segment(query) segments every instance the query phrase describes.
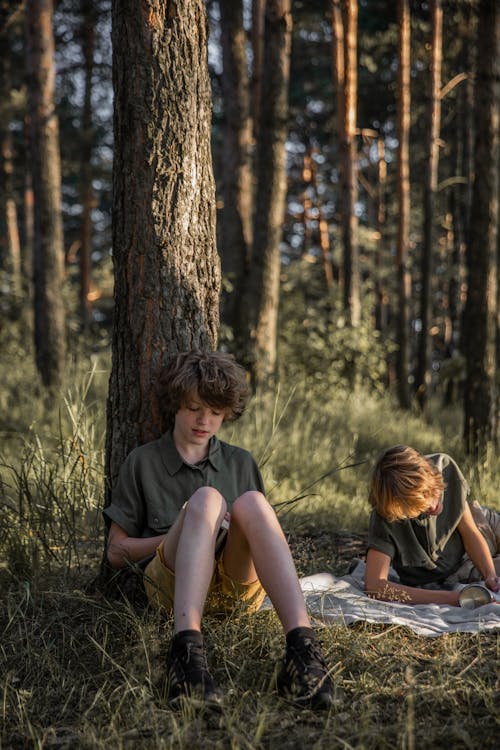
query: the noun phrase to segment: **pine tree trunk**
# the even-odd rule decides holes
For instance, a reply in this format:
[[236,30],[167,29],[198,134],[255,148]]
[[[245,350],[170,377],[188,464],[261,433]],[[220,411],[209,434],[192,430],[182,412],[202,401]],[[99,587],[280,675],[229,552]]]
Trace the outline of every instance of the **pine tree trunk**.
[[0,34],[0,103],[0,169],[0,270],[5,271],[10,300],[10,308],[12,313],[16,312],[21,292],[21,269],[20,246],[17,218],[17,209],[14,196],[13,183],[13,145],[12,134],[9,128],[10,124],[11,114],[9,105],[12,87],[10,58],[11,52],[10,37],[6,28]]
[[91,320],[91,306],[89,298],[91,273],[92,239],[92,210],[94,202],[92,183],[93,172],[92,168],[93,136],[92,109],[92,79],[94,63],[95,30],[96,16],[94,9],[94,0],[82,0],[81,10],[82,14],[82,23],[81,30],[85,80],[84,99],[82,113],[81,188],[82,215],[80,241],[80,314],[83,327],[87,329]]
[[357,21],[358,11],[357,0],[348,0],[345,9],[345,38],[346,42],[345,71],[345,104],[342,147],[342,228],[344,255],[344,305],[350,324],[355,327],[359,325],[361,315],[359,266],[358,231],[358,222],[355,210],[358,195],[357,182],[357,156],[356,133],[357,109]]
[[409,341],[411,280],[408,268],[408,255],[410,208],[409,140],[410,114],[410,17],[409,0],[398,0],[399,46],[398,97],[397,117],[398,123],[398,203],[399,207],[397,251],[398,301],[399,301],[397,342],[398,346],[396,369],[398,385],[399,402],[402,408],[410,408],[410,399],[408,379],[409,375]]
[[387,327],[388,317],[388,301],[387,292],[381,276],[381,270],[384,266],[383,251],[385,245],[384,237],[386,218],[386,200],[387,166],[384,141],[382,137],[377,137],[377,215],[376,219],[377,235],[377,242],[375,254],[375,295],[376,299],[375,316],[375,326],[378,331],[385,333]]
[[252,133],[254,146],[253,174],[258,174],[257,161],[257,149],[255,146],[258,142],[259,138],[260,112],[262,81],[263,52],[264,46],[264,27],[266,0],[252,0],[252,29],[251,33],[252,55],[251,98]]
[[237,315],[238,303],[241,298],[252,240],[252,194],[253,190],[251,166],[251,132],[249,79],[247,65],[245,31],[243,25],[243,9],[241,1],[229,0],[219,0],[222,35],[224,124],[223,137],[223,167],[222,172],[224,204],[221,221],[221,248],[222,270],[233,288],[223,294],[222,307],[223,322],[232,327],[237,344],[236,349],[240,348],[243,332]]
[[202,0],[179,3],[127,0],[113,0],[112,16],[115,154],[113,176],[113,251],[115,282],[115,306],[112,349],[112,364],[107,411],[107,478],[112,485],[124,459],[133,447],[158,437],[164,428],[162,409],[155,390],[155,381],[167,357],[184,350],[215,348],[217,342],[220,271],[215,238],[215,194],[210,147],[211,95],[208,75],[206,10]]
[[21,257],[22,279],[25,298],[32,302],[33,292],[33,271],[34,249],[34,201],[31,169],[29,151],[30,153],[29,143],[26,147],[25,161],[25,173],[23,203],[23,216],[24,220],[22,226],[23,232],[23,236]]
[[14,199],[13,186],[13,158],[12,135],[7,126],[0,134],[0,183],[1,187],[0,202],[0,236],[3,240],[0,248],[1,268],[5,271],[8,282],[9,294],[12,304],[10,309],[14,312],[20,299],[21,293],[21,256],[16,204]]
[[258,152],[259,173],[255,213],[253,251],[247,288],[242,310],[246,316],[249,333],[249,352],[246,357],[255,385],[263,385],[275,372],[277,357],[277,330],[280,271],[280,245],[286,197],[285,144],[288,127],[288,90],[291,42],[291,23],[290,0],[268,0],[266,8],[264,58]]
[[58,125],[54,102],[55,73],[54,66],[54,44],[52,24],[53,12],[53,0],[28,0],[26,7],[28,87],[27,91],[30,126],[30,147],[33,179],[34,212],[34,331],[36,362],[43,382],[47,387],[60,386],[63,380],[66,352],[66,341],[64,307],[61,293],[64,276],[64,255],[61,207],[61,180]]
[[344,306],[350,325],[358,326],[361,312],[360,298],[359,255],[357,234],[358,224],[355,208],[357,200],[357,156],[356,133],[357,107],[357,23],[358,9],[357,0],[350,0],[344,4],[342,13],[340,0],[333,0],[332,9],[333,66],[335,86],[337,93],[337,115],[338,137],[340,148],[340,197],[342,229],[344,279]]
[[427,152],[427,171],[424,195],[424,217],[421,268],[421,283],[420,306],[421,328],[418,344],[416,382],[416,396],[421,408],[425,407],[431,382],[431,345],[430,330],[432,322],[432,292],[431,285],[433,272],[434,216],[436,208],[435,203],[438,181],[439,143],[441,107],[440,97],[442,57],[442,30],[443,16],[441,0],[432,0],[431,7],[432,26],[431,65],[431,81],[428,118],[429,122]]
[[465,416],[464,431],[465,447],[468,452],[478,456],[488,443],[495,440],[497,435],[496,390],[497,290],[498,278],[497,239],[499,177],[498,171],[499,159],[500,73],[500,6],[496,0],[480,0],[477,45],[477,71],[475,93],[475,141],[474,162],[475,174],[471,212],[470,241],[466,255],[468,278],[467,299],[464,314],[464,339],[466,363],[466,376],[464,406]]

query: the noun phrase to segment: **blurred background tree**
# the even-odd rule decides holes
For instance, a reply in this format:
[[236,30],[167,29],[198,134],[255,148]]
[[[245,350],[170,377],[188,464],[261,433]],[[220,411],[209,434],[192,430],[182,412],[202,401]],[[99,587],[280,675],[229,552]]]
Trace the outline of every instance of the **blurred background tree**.
[[[401,405],[430,412],[436,400],[463,406],[467,450],[498,444],[499,342],[498,264],[498,113],[498,4],[492,0],[397,0],[294,0],[279,51],[289,57],[290,79],[273,90],[265,59],[265,21],[278,24],[285,2],[207,0],[209,65],[212,88],[212,151],[217,193],[218,242],[224,281],[218,344],[263,367],[264,376],[254,382],[305,376],[328,391],[340,382],[394,391]],[[55,102],[60,134],[65,281],[59,288],[71,347],[85,339],[93,348],[108,349],[113,308],[111,258],[111,193],[113,152],[110,0],[59,0],[54,9],[56,87]],[[30,3],[0,3],[1,112],[0,217],[0,304],[5,326],[10,326],[21,308],[32,310],[30,286],[33,233],[32,205],[33,157],[29,154],[24,26]],[[258,276],[257,227],[279,192],[266,174],[278,149],[286,153],[286,197],[264,234],[277,280],[268,314],[278,322],[266,331],[259,354],[245,352],[261,293],[271,277]],[[284,92],[279,138],[273,143],[262,126],[265,106],[270,112]],[[350,117],[346,120],[347,78],[340,77],[340,31],[344,42],[343,66],[351,65]],[[351,277],[359,286],[359,313],[349,308]],[[442,60],[438,77],[438,10],[441,14]],[[478,44],[479,24],[488,24],[490,42]],[[473,404],[485,402],[473,382],[485,389],[488,405],[472,413]],[[475,278],[487,259],[486,286]],[[349,268],[349,236],[355,249],[354,266]],[[30,314],[20,317],[26,335]],[[481,372],[473,365],[483,359]]]

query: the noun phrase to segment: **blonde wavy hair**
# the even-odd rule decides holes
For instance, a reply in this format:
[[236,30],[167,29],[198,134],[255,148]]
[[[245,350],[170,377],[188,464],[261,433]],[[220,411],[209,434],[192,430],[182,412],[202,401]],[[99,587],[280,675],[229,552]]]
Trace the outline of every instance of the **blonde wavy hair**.
[[384,451],[378,459],[372,472],[369,489],[369,502],[373,509],[389,522],[407,519],[415,518],[429,509],[430,504],[443,492],[445,485],[440,471],[434,466],[420,453],[412,447],[401,445],[397,445]]

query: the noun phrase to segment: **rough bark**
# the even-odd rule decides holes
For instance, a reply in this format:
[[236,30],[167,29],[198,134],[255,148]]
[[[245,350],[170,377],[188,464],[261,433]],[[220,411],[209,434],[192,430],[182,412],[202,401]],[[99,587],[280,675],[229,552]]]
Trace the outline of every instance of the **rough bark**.
[[222,36],[224,121],[223,132],[223,205],[221,221],[221,249],[222,269],[232,288],[224,293],[222,301],[222,314],[224,322],[233,329],[236,342],[240,342],[243,334],[237,314],[239,301],[242,293],[252,240],[252,195],[253,189],[251,165],[251,151],[252,123],[250,117],[250,97],[245,35],[242,3],[234,0],[219,0]]
[[464,428],[465,449],[478,456],[497,436],[496,389],[497,286],[498,280],[497,245],[498,203],[499,177],[498,173],[499,153],[500,83],[500,7],[495,0],[482,0],[479,4],[479,17],[477,43],[477,70],[475,92],[475,123],[474,178],[470,230],[470,241],[466,255],[468,286],[464,317],[464,339],[466,363],[466,376],[464,406],[465,417]]
[[64,276],[64,254],[61,206],[61,179],[58,124],[54,102],[55,71],[54,66],[54,44],[52,24],[53,10],[52,0],[28,0],[26,5],[27,53],[27,87],[34,203],[34,334],[36,361],[44,385],[49,387],[62,385],[66,352],[66,341],[64,307],[61,293]]
[[409,138],[410,116],[410,17],[409,0],[398,0],[399,48],[397,121],[399,146],[398,144],[397,186],[399,211],[398,216],[398,229],[396,262],[397,266],[398,289],[397,341],[398,347],[396,368],[399,402],[402,408],[410,408],[410,399],[408,379],[409,373],[409,342],[411,278],[408,268],[408,255],[410,208]]
[[268,0],[266,8],[264,54],[258,163],[259,164],[252,259],[243,310],[247,318],[249,349],[246,358],[255,385],[263,385],[275,372],[277,356],[277,331],[280,271],[280,244],[284,214],[286,193],[286,160],[285,145],[288,121],[288,93],[291,39],[291,25],[290,0]]
[[107,417],[107,478],[112,485],[124,459],[132,448],[158,437],[164,427],[162,411],[154,386],[166,358],[182,350],[215,348],[217,342],[220,271],[215,239],[215,194],[210,147],[211,95],[208,73],[206,10],[202,0],[180,3],[149,0],[138,4],[135,0],[113,0],[112,17],[115,154],[113,176],[113,251],[115,282],[115,307]]
[[434,228],[438,179],[439,145],[441,110],[440,90],[441,86],[442,46],[442,36],[443,14],[441,0],[432,0],[431,7],[432,40],[431,47],[431,80],[428,117],[427,169],[424,197],[424,214],[421,265],[421,282],[420,309],[421,327],[418,344],[416,379],[416,396],[421,408],[425,407],[431,382],[431,341],[430,330],[432,322],[432,285],[434,242]]

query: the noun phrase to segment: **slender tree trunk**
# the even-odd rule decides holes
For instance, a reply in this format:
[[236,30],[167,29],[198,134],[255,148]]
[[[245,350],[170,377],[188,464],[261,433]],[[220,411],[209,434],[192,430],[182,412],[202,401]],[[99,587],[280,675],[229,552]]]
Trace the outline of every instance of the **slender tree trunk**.
[[95,32],[96,16],[94,8],[94,0],[82,0],[81,10],[82,14],[82,24],[81,28],[85,78],[84,100],[82,114],[82,148],[81,185],[82,216],[81,229],[80,256],[80,313],[83,327],[87,329],[91,320],[91,306],[89,298],[91,274],[92,236],[92,210],[94,203],[92,183],[93,172],[92,165],[93,143],[94,138],[92,116],[92,81],[94,62]]
[[268,0],[266,8],[264,56],[258,164],[259,168],[254,227],[254,239],[252,259],[244,307],[248,319],[250,348],[248,358],[254,384],[258,386],[263,385],[274,375],[277,359],[277,330],[280,271],[280,244],[284,214],[286,193],[286,161],[285,144],[288,127],[288,90],[291,42],[291,25],[290,0]]
[[252,0],[252,30],[251,34],[252,56],[251,99],[252,132],[254,147],[254,154],[253,173],[258,174],[257,156],[258,150],[256,146],[259,140],[260,115],[262,82],[263,54],[264,48],[264,33],[266,0]]
[[[449,192],[449,224],[451,228],[450,255],[451,260],[448,287],[450,332],[446,355],[448,359],[454,359],[460,347],[462,307],[462,297],[464,282],[465,226],[467,212],[464,199],[466,191],[463,183],[457,181]],[[464,180],[466,171],[465,149],[463,123],[465,115],[464,96],[465,86],[461,87],[457,99],[456,129],[451,144],[455,176]],[[447,383],[444,399],[444,406],[450,405],[455,402],[457,397],[458,376],[451,373]]]
[[110,485],[115,480],[123,460],[133,447],[156,438],[165,427],[155,382],[167,358],[181,350],[212,349],[217,343],[220,272],[215,236],[215,194],[210,146],[211,98],[207,58],[207,29],[205,4],[200,0],[183,3],[158,3],[154,0],[113,0],[112,15],[115,156],[113,172],[113,252],[115,283],[115,305],[112,347],[112,369],[108,395],[106,472]]
[[357,0],[349,0],[345,4],[342,12],[340,0],[332,0],[332,21],[334,52],[334,72],[337,95],[337,117],[341,155],[340,161],[341,187],[341,206],[344,276],[344,307],[351,325],[355,326],[359,325],[361,310],[360,298],[359,255],[357,234],[358,224],[355,210],[357,199],[357,156],[356,133],[357,107],[357,23],[358,9]]
[[10,58],[11,54],[10,36],[7,29],[3,29],[0,33],[0,179],[0,268],[5,272],[11,298],[14,303],[10,310],[15,311],[21,292],[21,269],[20,246],[16,206],[13,187],[13,147],[12,134],[9,128],[11,116],[10,100],[12,87]]
[[464,435],[466,451],[479,455],[488,443],[495,440],[497,435],[496,388],[497,288],[498,278],[497,237],[499,174],[500,60],[500,7],[496,0],[480,0],[477,40],[477,71],[475,93],[475,140],[474,163],[475,174],[471,212],[470,241],[467,251],[468,290],[464,316],[464,337],[466,364],[466,375],[464,409],[465,414]]
[[376,306],[375,310],[375,324],[377,329],[381,332],[385,332],[387,325],[387,317],[388,309],[387,292],[380,273],[384,265],[383,260],[384,237],[386,217],[386,202],[385,197],[387,177],[387,165],[385,157],[385,147],[383,137],[377,137],[377,215],[376,219],[377,233],[377,241],[375,255],[375,272],[376,276],[375,285]]
[[36,362],[44,385],[51,387],[60,386],[63,380],[66,352],[66,339],[64,309],[61,291],[63,286],[64,270],[64,255],[61,204],[61,180],[58,125],[54,102],[55,71],[54,66],[54,43],[52,26],[53,12],[52,0],[27,0],[26,7],[28,85],[28,100],[34,200],[34,331]]
[[1,265],[6,272],[9,284],[9,292],[12,298],[18,302],[21,294],[21,256],[16,204],[14,199],[13,186],[13,157],[12,134],[6,128],[0,135],[0,180],[1,188],[0,203],[1,207],[0,228],[0,234],[3,238],[3,245],[0,249]]
[[247,64],[245,31],[243,25],[243,8],[240,0],[219,0],[221,14],[223,69],[224,128],[223,139],[223,192],[224,206],[222,211],[221,242],[222,269],[231,285],[231,290],[224,293],[222,303],[223,321],[232,328],[235,336],[237,350],[241,349],[241,341],[246,332],[241,329],[241,322],[237,316],[238,302],[241,298],[252,240],[252,196],[253,188],[251,166],[251,129],[248,68]]
[[398,93],[397,119],[398,123],[398,202],[399,208],[397,250],[398,297],[399,301],[397,342],[398,348],[396,368],[399,402],[402,408],[410,408],[410,397],[408,380],[409,374],[409,343],[411,279],[408,267],[408,257],[410,205],[409,140],[410,116],[410,17],[409,0],[398,0],[399,48]]
[[431,341],[430,330],[432,322],[432,285],[436,196],[438,180],[439,144],[441,107],[440,93],[441,85],[442,47],[442,34],[443,14],[441,0],[432,0],[431,5],[432,29],[431,62],[431,82],[428,118],[429,122],[427,154],[427,171],[424,195],[424,217],[421,265],[421,283],[420,306],[421,329],[418,343],[416,381],[416,395],[421,408],[425,407],[431,382]]
[[24,190],[23,207],[24,219],[22,227],[23,231],[23,236],[21,260],[23,286],[26,298],[32,302],[33,290],[34,231],[34,205],[33,186],[31,166],[31,153],[29,119],[26,115],[23,126],[24,144],[25,148],[24,163],[25,176],[24,183]]

